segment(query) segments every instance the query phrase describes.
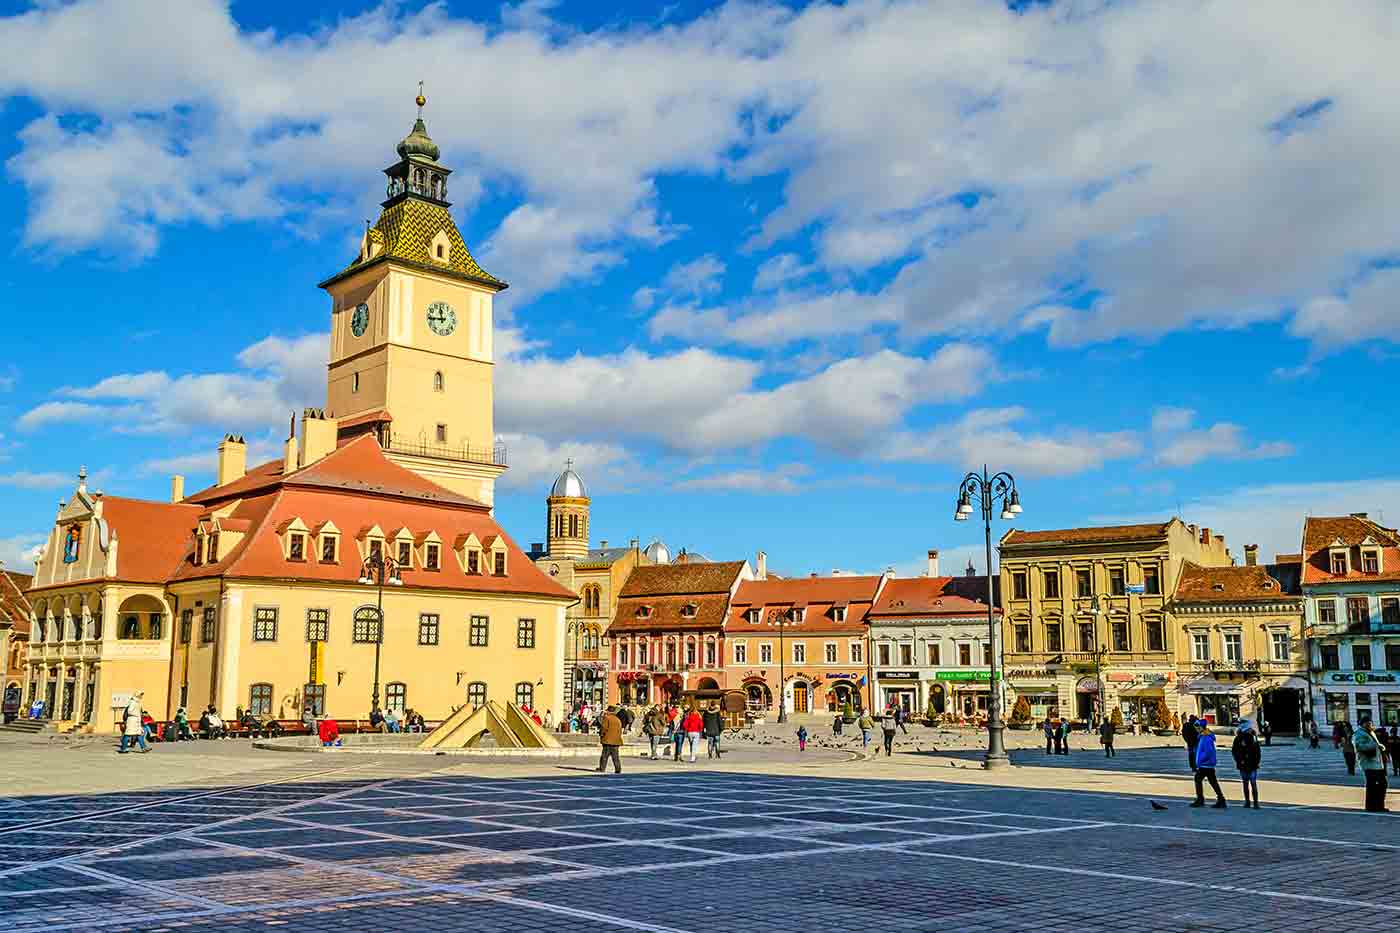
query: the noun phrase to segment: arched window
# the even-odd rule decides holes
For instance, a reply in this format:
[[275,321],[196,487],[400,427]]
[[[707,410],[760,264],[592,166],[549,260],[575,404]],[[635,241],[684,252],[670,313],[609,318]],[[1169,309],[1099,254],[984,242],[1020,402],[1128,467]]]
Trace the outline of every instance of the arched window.
[[122,627],[122,638],[127,639],[136,639],[140,638],[140,624],[139,617],[134,615],[125,617]]
[[528,682],[518,682],[515,687],[515,702],[517,706],[533,706],[533,695],[534,685]]
[[598,615],[601,605],[601,591],[599,586],[595,584],[590,584],[584,588],[583,597],[585,612],[588,615]]
[[[70,639],[74,641],[79,641],[82,637],[82,621],[80,616],[70,616]],[[157,634],[151,637],[159,637]]]
[[474,708],[478,708],[485,705],[487,696],[487,688],[484,682],[477,681],[469,683],[467,689],[467,702]]
[[[434,372],[433,381],[433,386],[434,390],[440,392],[444,391],[444,374],[440,371]],[[441,249],[439,249],[439,256],[441,253]]]
[[249,712],[256,716],[271,716],[272,706],[273,688],[271,684],[265,683],[253,683],[250,688]]
[[402,713],[406,707],[406,684],[399,682],[392,682],[386,686],[386,708]]
[[579,535],[579,519],[578,515],[574,514],[570,516],[570,537],[576,537]]
[[[161,613],[150,613],[147,638],[159,640],[163,637],[163,618]],[[75,623],[75,632],[77,627]]]
[[555,517],[555,525],[556,529],[555,534],[556,537],[563,537],[564,533],[564,516],[558,513]]

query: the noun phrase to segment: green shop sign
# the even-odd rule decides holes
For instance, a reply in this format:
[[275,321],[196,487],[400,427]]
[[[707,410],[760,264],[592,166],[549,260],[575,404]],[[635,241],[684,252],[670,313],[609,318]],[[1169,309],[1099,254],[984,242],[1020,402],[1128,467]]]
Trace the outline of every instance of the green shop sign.
[[[939,671],[935,673],[935,679],[945,681],[991,681],[990,672],[985,670],[975,671]],[[997,679],[1001,680],[1001,673],[998,671]]]

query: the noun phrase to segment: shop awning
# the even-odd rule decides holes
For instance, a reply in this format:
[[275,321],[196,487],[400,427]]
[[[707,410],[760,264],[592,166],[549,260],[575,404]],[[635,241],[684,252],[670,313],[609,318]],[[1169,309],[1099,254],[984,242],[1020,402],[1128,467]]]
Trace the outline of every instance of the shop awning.
[[1193,695],[1214,694],[1243,694],[1249,692],[1252,687],[1250,683],[1244,682],[1223,682],[1211,676],[1206,675],[1182,684],[1180,688],[1180,692]]
[[1164,687],[1160,684],[1135,684],[1119,690],[1118,692],[1120,696],[1164,696]]
[[1291,675],[1278,682],[1264,684],[1260,689],[1284,689],[1307,690],[1308,686],[1307,680],[1301,676]]

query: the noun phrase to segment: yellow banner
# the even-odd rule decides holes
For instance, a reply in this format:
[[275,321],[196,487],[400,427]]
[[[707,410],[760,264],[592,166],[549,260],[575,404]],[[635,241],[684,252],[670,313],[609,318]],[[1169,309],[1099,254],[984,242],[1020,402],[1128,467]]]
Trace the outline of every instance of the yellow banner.
[[307,682],[311,684],[323,684],[323,680],[325,668],[325,642],[315,640],[311,645],[309,677]]

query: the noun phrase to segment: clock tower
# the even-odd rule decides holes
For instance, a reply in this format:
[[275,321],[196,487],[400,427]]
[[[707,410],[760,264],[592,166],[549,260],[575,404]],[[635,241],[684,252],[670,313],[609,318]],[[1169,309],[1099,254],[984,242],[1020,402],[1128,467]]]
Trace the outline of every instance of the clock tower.
[[445,487],[490,506],[496,477],[506,470],[505,449],[496,443],[493,427],[493,298],[508,285],[483,270],[471,255],[450,214],[447,193],[448,168],[439,163],[439,148],[428,135],[422,115],[425,99],[419,90],[417,119],[411,132],[396,146],[400,160],[385,170],[388,194],[377,222],[365,230],[358,254],[348,267],[319,284],[333,299],[326,416],[337,420],[340,438],[373,432],[390,459]]

